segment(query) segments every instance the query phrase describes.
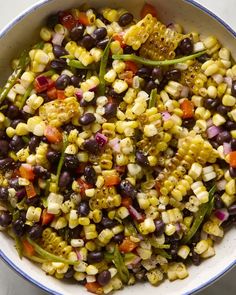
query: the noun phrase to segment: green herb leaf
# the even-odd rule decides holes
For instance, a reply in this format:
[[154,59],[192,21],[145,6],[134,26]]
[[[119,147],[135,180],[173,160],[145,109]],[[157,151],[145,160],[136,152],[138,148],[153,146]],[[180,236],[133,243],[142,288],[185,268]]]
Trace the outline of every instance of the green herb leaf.
[[216,186],[214,185],[209,192],[209,202],[201,205],[199,208],[199,209],[196,214],[194,221],[191,227],[185,236],[183,237],[182,242],[184,244],[188,243],[192,238],[195,234],[202,223],[209,209],[212,205],[211,204],[212,199],[214,198],[214,194],[216,190]]
[[150,96],[148,108],[156,107],[157,101],[157,89],[155,88],[156,89],[152,89]]
[[123,283],[127,283],[129,281],[129,277],[130,275],[128,269],[125,264],[122,256],[120,252],[119,251],[118,245],[116,245],[114,252],[113,261],[115,266],[116,266],[118,273],[119,276]]
[[110,50],[111,39],[110,39],[103,53],[103,54],[100,65],[99,78],[100,82],[99,87],[99,95],[101,96],[105,95],[105,88],[106,86],[104,77],[106,73],[106,70],[109,56]]
[[170,244],[162,244],[156,243],[158,242],[154,239],[156,238],[151,237],[149,240],[151,245],[155,248],[158,249],[170,249]]
[[77,60],[71,59],[73,60],[68,60],[67,62],[68,66],[72,67],[73,68],[82,69],[91,70],[95,70],[96,68],[96,66],[95,65],[91,65],[85,66],[78,60]]
[[144,58],[141,57],[134,54],[112,55],[114,56],[111,57],[115,60],[133,61],[147,66],[151,66],[153,67],[160,66],[164,66],[173,65],[178,63],[182,63],[186,61],[194,59],[206,53],[206,51],[202,51],[191,55],[182,57],[177,59],[167,60],[161,61],[157,61]]

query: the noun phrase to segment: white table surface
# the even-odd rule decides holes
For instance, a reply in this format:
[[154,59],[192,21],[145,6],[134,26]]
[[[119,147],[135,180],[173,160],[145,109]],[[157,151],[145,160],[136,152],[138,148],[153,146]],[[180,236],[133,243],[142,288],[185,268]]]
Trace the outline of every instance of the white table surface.
[[[45,292],[43,292],[26,281],[24,280],[15,273],[0,260],[0,295],[45,295]],[[196,0],[200,3],[208,8],[222,18],[236,30],[235,4],[235,0]],[[37,2],[39,0],[0,0],[0,29],[10,21],[14,17],[22,11],[31,5]],[[219,295],[223,293],[230,295],[235,294],[236,280],[236,268],[212,286],[209,287],[205,290],[199,293],[199,295]]]

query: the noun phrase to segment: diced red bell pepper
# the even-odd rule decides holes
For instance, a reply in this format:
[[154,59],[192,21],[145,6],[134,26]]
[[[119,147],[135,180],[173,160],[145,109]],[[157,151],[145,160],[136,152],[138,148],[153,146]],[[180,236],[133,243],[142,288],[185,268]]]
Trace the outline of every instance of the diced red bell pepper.
[[77,179],[77,181],[79,186],[79,190],[82,197],[86,196],[85,195],[85,190],[88,189],[92,188],[93,186],[82,179],[81,178]]
[[19,167],[19,172],[21,177],[31,181],[34,180],[35,176],[33,169],[33,167],[29,164],[24,163],[26,164],[21,164],[20,169]]
[[78,17],[78,21],[79,23],[84,25],[85,26],[91,25],[90,24],[90,22],[88,18],[86,13],[84,12],[80,12]]
[[233,151],[229,153],[229,163],[232,168],[236,168],[236,151]]
[[60,21],[63,26],[64,26],[69,30],[71,30],[76,26],[77,22],[71,13],[67,11],[63,11],[65,12],[61,12],[59,16]]
[[152,5],[148,3],[145,3],[142,9],[141,8],[141,13],[140,13],[142,20],[147,14],[151,14],[153,17],[157,17],[157,12],[156,8]]
[[106,186],[108,187],[117,185],[119,184],[121,180],[119,176],[120,175],[115,175],[116,174],[112,175],[109,175],[104,177],[105,185]]
[[55,127],[49,125],[45,128],[44,135],[50,143],[58,144],[59,143],[62,141],[62,133]]
[[132,198],[127,196],[123,197],[122,197],[121,201],[121,205],[127,208],[129,208],[129,206],[131,206],[133,202],[132,203]]
[[48,90],[47,91],[47,95],[49,98],[50,99],[55,100],[53,99],[57,99],[57,89],[54,87]]
[[65,99],[66,98],[65,91],[63,90],[57,90],[57,99]]
[[37,93],[41,93],[50,89],[53,87],[54,87],[55,83],[54,81],[47,77],[43,76],[40,76],[36,77],[36,78],[34,82],[34,89],[35,89]]
[[77,169],[76,168],[76,173],[81,174],[83,174],[86,166],[87,166],[87,163],[80,163]]
[[182,118],[185,119],[189,119],[193,117],[194,115],[194,108],[193,104],[190,100],[186,99],[180,104],[180,107],[183,112]]
[[118,41],[120,44],[121,48],[124,48],[126,45],[124,41],[124,37],[123,39],[124,33],[118,33],[120,34],[116,34],[113,36],[113,40],[116,41]]
[[137,64],[132,61],[127,61],[125,62],[126,66],[125,69],[126,71],[130,71],[133,72],[134,76],[137,72],[138,70]]
[[132,217],[139,222],[145,221],[143,220],[145,219],[144,215],[139,212],[131,205],[128,207],[129,212],[131,216]]
[[101,285],[99,283],[95,282],[90,282],[92,283],[86,283],[85,286],[88,292],[89,292],[100,295],[103,294],[103,289]]
[[119,250],[123,253],[129,253],[133,251],[138,245],[135,242],[131,241],[128,237],[126,238],[125,238],[119,246]]
[[29,199],[35,197],[37,194],[34,187],[33,183],[28,184],[30,185],[25,186],[25,188],[27,196]]
[[47,209],[44,209],[42,214],[41,217],[41,221],[42,225],[46,225],[50,224],[53,220],[55,216],[56,215],[47,212]]
[[22,240],[23,250],[27,256],[31,256],[30,257],[34,255],[35,253],[35,251],[32,245],[26,240]]

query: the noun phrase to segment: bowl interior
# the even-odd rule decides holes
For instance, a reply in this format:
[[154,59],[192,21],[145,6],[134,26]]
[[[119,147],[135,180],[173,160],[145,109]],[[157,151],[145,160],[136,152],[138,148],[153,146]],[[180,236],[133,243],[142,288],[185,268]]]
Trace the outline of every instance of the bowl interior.
[[[190,276],[183,281],[176,281],[172,283],[167,282],[163,283],[157,288],[152,287],[148,284],[138,284],[132,287],[128,287],[118,293],[127,295],[134,291],[136,295],[140,295],[147,291],[151,294],[166,294],[170,295],[183,294],[190,294],[202,288],[208,284],[214,282],[220,274],[225,272],[236,263],[236,240],[235,229],[231,229],[219,245],[216,245],[216,256],[204,262],[198,267],[189,267]],[[3,31],[0,41],[0,68],[1,74],[0,79],[0,83],[4,83],[9,74],[10,70],[9,64],[12,58],[18,55],[21,50],[28,47],[38,39],[40,26],[51,13],[71,7],[79,6],[84,1],[72,0],[49,0],[47,1],[42,1],[28,12],[21,16],[9,26],[7,30]],[[173,22],[180,23],[188,31],[197,31],[204,35],[215,35],[225,46],[231,50],[234,57],[236,56],[236,40],[231,30],[231,32],[221,23],[209,16],[209,14],[188,1],[180,0],[172,0],[170,1],[158,0],[149,1],[157,7],[159,18],[166,24]],[[75,285],[67,284],[47,276],[35,265],[30,262],[26,259],[20,260],[14,247],[13,241],[8,238],[4,234],[0,233],[0,255],[5,260],[20,273],[29,280],[53,294],[68,294],[72,295],[79,294],[88,294],[83,287]],[[110,6],[115,7],[123,7],[137,15],[139,12],[144,2],[143,0],[128,1],[108,0],[92,0],[88,2],[94,7]]]

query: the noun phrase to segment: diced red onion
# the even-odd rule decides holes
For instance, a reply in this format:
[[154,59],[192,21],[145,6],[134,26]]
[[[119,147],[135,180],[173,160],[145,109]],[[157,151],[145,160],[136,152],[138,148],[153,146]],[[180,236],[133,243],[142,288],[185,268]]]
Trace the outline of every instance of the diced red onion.
[[166,121],[170,119],[171,117],[170,113],[166,111],[161,113],[162,115],[163,121]]
[[216,74],[212,76],[212,77],[217,84],[218,84],[222,83],[224,79],[222,75],[220,74]]
[[115,138],[109,141],[110,148],[111,147],[116,153],[120,153],[120,140],[117,138]]
[[213,122],[211,118],[207,120],[207,127],[209,127],[213,126]]
[[27,105],[26,104],[23,108],[23,111],[29,114],[33,113],[32,112],[32,109]]
[[180,97],[185,98],[187,98],[189,94],[189,87],[185,86],[184,85],[180,94]]
[[143,215],[136,210],[131,204],[128,208],[129,212],[131,216],[132,217],[138,221],[143,221]]
[[133,265],[137,265],[141,260],[142,259],[138,256],[136,257],[135,258],[131,263]]
[[224,154],[227,155],[232,151],[230,143],[224,142],[226,143],[223,143]]
[[219,134],[221,130],[220,128],[214,125],[210,127],[207,129],[207,132],[208,138],[212,138]]
[[229,213],[228,213],[227,209],[223,208],[225,209],[220,209],[215,211],[215,216],[222,222],[226,221],[229,217]]
[[108,138],[104,135],[103,134],[98,132],[97,134],[96,132],[95,138],[98,144],[102,147],[106,145],[108,141]]
[[75,249],[76,254],[79,261],[82,261],[82,258],[80,253],[79,250]]
[[224,80],[230,89],[232,86],[232,78],[230,77],[225,77]]
[[17,199],[23,199],[25,197],[26,193],[26,192],[25,188],[23,188],[19,190],[16,192],[16,195]]
[[55,33],[53,37],[52,42],[54,45],[59,45],[60,47],[64,38],[64,35],[57,33]]
[[75,94],[77,99],[80,100],[83,98],[83,92],[80,88],[79,90],[77,90]]
[[176,223],[175,227],[176,225],[176,231],[179,232],[182,230],[180,223]]
[[225,185],[226,187],[227,181],[224,179],[221,180],[216,183],[216,185],[218,190],[221,191],[225,190]]

